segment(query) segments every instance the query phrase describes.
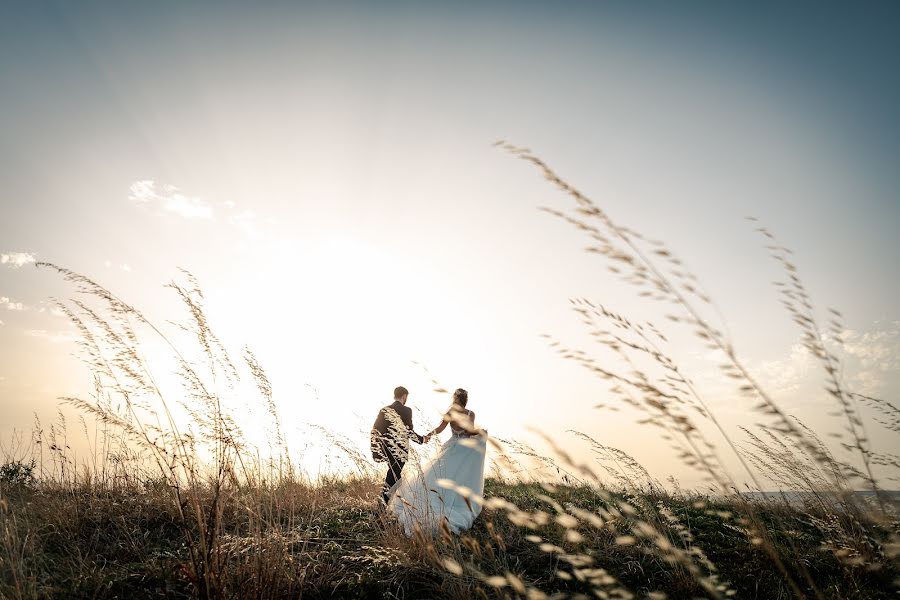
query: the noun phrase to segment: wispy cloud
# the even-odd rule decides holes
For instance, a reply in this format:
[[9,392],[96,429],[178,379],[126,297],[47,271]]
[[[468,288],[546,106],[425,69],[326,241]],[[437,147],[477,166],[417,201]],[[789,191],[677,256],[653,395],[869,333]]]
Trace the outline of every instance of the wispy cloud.
[[53,343],[68,343],[76,341],[78,338],[74,332],[66,331],[50,331],[43,329],[31,329],[23,331],[26,336],[47,340]]
[[104,261],[104,267],[108,269],[115,268],[128,273],[132,272],[136,269],[130,265],[126,263],[116,264],[112,261],[108,259]]
[[35,262],[35,257],[33,253],[19,252],[0,253],[0,264],[6,265],[12,268],[19,268],[27,264]]
[[[159,185],[154,180],[146,179],[133,182],[130,186],[129,199],[136,204],[159,214],[173,214],[188,220],[203,221],[219,221],[236,229],[247,239],[259,239],[262,235],[261,228],[276,221],[271,218],[263,218],[253,210],[240,206],[234,200],[227,200],[216,203],[215,207],[210,203],[197,196],[188,196],[175,186],[168,184]],[[131,270],[127,264],[119,267],[126,271]],[[112,267],[111,262],[106,260],[106,267]]]
[[842,347],[848,358],[856,363],[856,369],[850,374],[849,381],[854,391],[865,394],[879,394],[885,391],[885,384],[891,375],[900,371],[900,321],[893,321],[881,325],[878,329],[866,332],[846,331],[842,336],[844,341]]
[[255,238],[259,237],[259,232],[257,226],[257,216],[253,210],[246,209],[239,212],[229,215],[227,219],[228,223],[238,228],[245,235],[250,238]]
[[11,311],[24,311],[27,307],[23,303],[19,302],[14,302],[9,298],[4,296],[0,296],[0,305]]
[[771,393],[780,394],[791,394],[797,392],[810,373],[810,369],[814,366],[814,359],[806,347],[798,343],[792,346],[789,355],[782,358],[763,361],[750,367],[751,372],[757,380],[762,382]]
[[[878,394],[884,392],[892,375],[900,371],[900,320],[886,323],[878,323],[868,331],[845,330],[841,336],[843,342],[830,338],[826,339],[826,347],[841,358],[843,378],[850,391],[865,394]],[[779,359],[761,362],[752,368],[753,374],[773,392],[783,394],[797,393],[807,386],[819,389],[823,377],[821,361],[817,359],[801,344],[795,344],[789,355]]]
[[40,308],[36,309],[38,313],[47,313],[53,316],[58,317],[66,317],[66,315],[58,306],[42,300]]
[[152,180],[140,180],[131,183],[129,199],[137,204],[153,208],[164,213],[170,213],[185,219],[214,220],[213,206],[198,197],[187,196],[178,188],[169,184],[158,185]]

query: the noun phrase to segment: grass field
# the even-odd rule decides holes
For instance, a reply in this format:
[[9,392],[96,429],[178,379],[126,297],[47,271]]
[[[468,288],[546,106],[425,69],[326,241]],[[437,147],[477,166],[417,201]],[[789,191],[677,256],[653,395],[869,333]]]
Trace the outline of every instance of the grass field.
[[[748,532],[750,519],[735,502],[652,494],[617,494],[609,498],[589,487],[562,487],[548,490],[537,484],[487,482],[485,498],[504,498],[524,514],[497,508],[485,511],[473,530],[465,535],[407,539],[372,510],[378,484],[373,480],[327,481],[316,487],[286,483],[275,489],[232,489],[222,507],[220,530],[212,559],[215,596],[237,598],[341,597],[462,598],[542,597],[556,593],[594,597],[709,597],[705,584],[738,598],[793,598],[793,593],[782,575]],[[12,598],[82,598],[195,597],[198,588],[182,523],[166,489],[149,484],[142,489],[92,490],[88,488],[60,489],[8,484],[2,487],[3,563],[0,596]],[[832,533],[841,532],[843,547],[837,547],[824,524],[830,516],[778,503],[761,510],[763,521],[771,525],[771,543],[786,557],[789,573],[799,582],[810,576],[818,591],[801,582],[804,596],[831,598],[895,598],[898,567],[885,558],[884,548],[897,524],[854,523],[855,537],[848,537],[849,523],[833,524]],[[267,510],[264,528],[252,511]],[[643,538],[639,523],[651,525]]]

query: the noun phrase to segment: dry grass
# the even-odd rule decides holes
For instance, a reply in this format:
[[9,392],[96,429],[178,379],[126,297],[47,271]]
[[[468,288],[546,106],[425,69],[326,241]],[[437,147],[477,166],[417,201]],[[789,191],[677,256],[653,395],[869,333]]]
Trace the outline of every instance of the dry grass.
[[[822,365],[826,393],[846,423],[837,443],[845,459],[774,400],[745,364],[723,328],[714,325],[716,306],[670,248],[621,225],[527,150],[499,142],[500,147],[530,163],[575,203],[570,211],[547,209],[589,238],[589,250],[640,297],[659,304],[660,322],[639,322],[588,298],[572,299],[572,306],[597,344],[591,351],[570,348],[548,335],[551,346],[605,381],[610,399],[641,411],[640,427],[659,428],[661,438],[683,462],[704,477],[713,493],[704,496],[660,483],[628,453],[574,431],[572,437],[588,443],[596,459],[587,464],[573,459],[558,440],[546,439],[551,456],[515,440],[490,438],[495,470],[485,489],[485,510],[470,533],[407,537],[374,510],[380,473],[364,451],[367,442],[318,431],[343,457],[342,475],[308,481],[288,449],[269,378],[249,348],[235,361],[207,321],[201,289],[189,272],[169,285],[185,309],[186,319],[167,332],[98,283],[67,269],[39,262],[76,286],[76,296],[58,304],[79,331],[81,355],[95,377],[93,397],[63,399],[80,411],[79,434],[89,439],[91,454],[78,460],[69,447],[70,426],[62,415],[47,428],[36,422],[31,438],[10,440],[0,475],[0,597],[108,597],[284,598],[289,597],[599,597],[884,598],[895,595],[900,525],[892,498],[883,491],[875,467],[897,476],[898,456],[871,448],[859,404],[872,406],[880,425],[896,433],[898,410],[893,403],[853,393],[842,381],[839,359],[825,340],[841,340],[840,314],[831,310],[828,331],[823,328],[787,250],[765,229],[759,229],[786,276],[777,286],[806,348]],[[687,329],[700,347],[718,351],[722,376],[733,383],[762,424],[737,436],[725,428],[670,349],[670,328]],[[240,398],[261,407],[269,417],[267,448],[251,446],[228,405],[242,381],[251,382],[256,398]],[[150,347],[164,347],[183,387],[164,391],[146,354]],[[797,495],[760,498],[767,480]],[[553,480],[527,481],[534,465],[556,475]],[[722,452],[732,453],[743,472],[728,471]],[[870,489],[873,503],[853,490]]]

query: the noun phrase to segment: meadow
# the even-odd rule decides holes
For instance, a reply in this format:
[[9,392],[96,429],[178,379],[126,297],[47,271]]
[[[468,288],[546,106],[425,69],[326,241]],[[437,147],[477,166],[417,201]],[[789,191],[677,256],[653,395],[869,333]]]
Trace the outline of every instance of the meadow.
[[[336,437],[329,442],[344,453],[348,468],[341,474],[311,478],[300,471],[286,441],[270,381],[250,348],[234,357],[207,320],[201,286],[188,272],[168,286],[184,305],[184,321],[162,326],[97,282],[60,266],[38,262],[74,286],[73,298],[56,303],[78,330],[80,355],[94,376],[95,395],[62,399],[82,416],[78,423],[36,424],[30,436],[6,442],[0,477],[0,595],[5,598],[292,598],[296,597],[491,598],[889,598],[898,594],[900,527],[895,496],[884,491],[900,467],[900,457],[870,444],[861,407],[877,416],[877,425],[900,434],[900,410],[891,402],[854,393],[844,383],[839,357],[825,340],[841,340],[841,314],[830,310],[823,325],[789,252],[762,226],[758,230],[785,277],[777,286],[806,348],[821,363],[825,402],[842,415],[846,427],[834,437],[810,430],[767,392],[728,337],[707,316],[714,306],[698,281],[667,246],[620,224],[528,150],[500,142],[497,146],[532,165],[573,203],[570,211],[546,209],[587,240],[588,250],[639,297],[660,303],[658,322],[636,321],[589,299],[573,298],[572,305],[601,350],[585,351],[548,337],[557,354],[593,372],[610,400],[632,407],[643,416],[634,426],[659,429],[660,451],[671,452],[702,477],[712,492],[685,490],[658,482],[628,453],[576,432],[593,449],[594,462],[579,461],[548,437],[548,454],[509,439],[489,440],[496,468],[485,489],[484,511],[471,532],[407,538],[374,508],[381,472],[353,442]],[[667,348],[671,327],[690,332],[698,345],[722,356],[717,368],[746,401],[746,411],[764,423],[737,434],[726,429]],[[223,398],[248,380],[254,387],[254,402],[269,415],[268,448],[251,445]],[[165,346],[183,387],[175,395],[157,382],[145,348],[150,344]],[[66,440],[82,433],[93,441],[91,458],[74,458]],[[515,476],[524,461],[541,464],[556,476],[539,479]],[[763,495],[773,481],[790,495]],[[743,471],[730,472],[724,454],[733,455]]]

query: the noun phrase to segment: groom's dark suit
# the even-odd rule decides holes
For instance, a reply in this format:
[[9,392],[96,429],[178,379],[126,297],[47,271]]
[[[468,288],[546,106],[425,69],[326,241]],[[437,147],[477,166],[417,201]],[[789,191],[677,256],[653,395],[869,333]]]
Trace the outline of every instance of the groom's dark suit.
[[412,420],[412,410],[396,399],[392,404],[384,407],[380,410],[373,426],[374,451],[379,451],[388,463],[388,470],[382,492],[382,498],[387,504],[390,490],[401,477],[401,473],[409,454],[409,439],[412,438],[418,443],[422,444],[425,438],[414,431]]

